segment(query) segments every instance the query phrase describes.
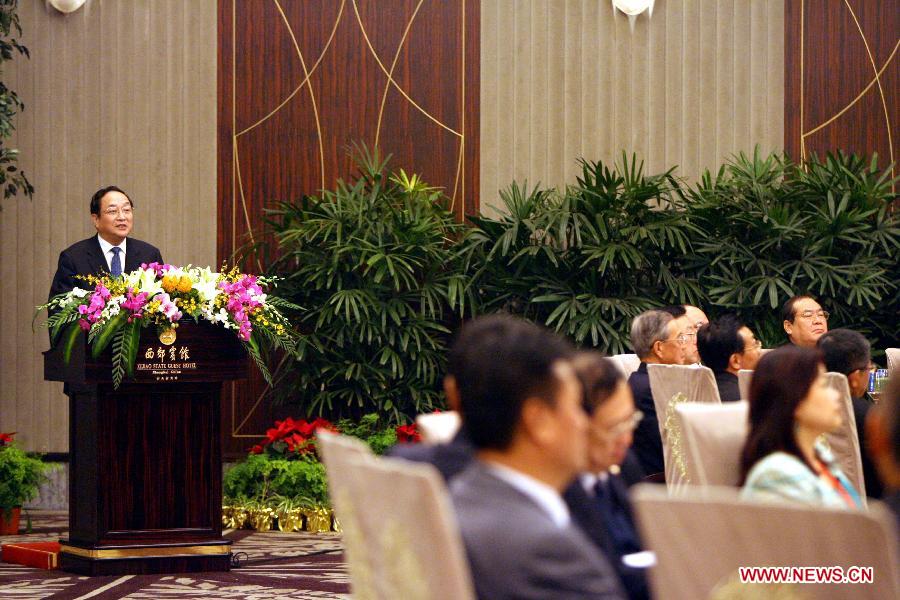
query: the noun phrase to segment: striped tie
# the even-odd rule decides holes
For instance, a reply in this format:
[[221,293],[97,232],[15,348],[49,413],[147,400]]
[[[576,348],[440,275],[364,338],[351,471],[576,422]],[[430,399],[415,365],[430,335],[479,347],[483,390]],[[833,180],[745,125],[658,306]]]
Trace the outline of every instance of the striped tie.
[[114,278],[122,275],[122,265],[120,257],[121,248],[117,247],[110,248],[113,253],[113,257],[111,263],[111,274]]

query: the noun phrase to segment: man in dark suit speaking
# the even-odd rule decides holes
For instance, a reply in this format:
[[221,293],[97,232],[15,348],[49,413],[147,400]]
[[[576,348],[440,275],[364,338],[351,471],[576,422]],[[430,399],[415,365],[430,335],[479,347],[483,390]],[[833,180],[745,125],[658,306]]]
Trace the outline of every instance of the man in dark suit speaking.
[[61,252],[58,263],[58,268],[51,285],[50,298],[70,291],[75,287],[87,287],[84,282],[76,279],[76,275],[83,275],[109,273],[116,276],[135,270],[143,263],[163,262],[160,251],[150,244],[133,238],[128,238],[133,226],[133,203],[126,193],[115,186],[108,186],[97,191],[92,197],[90,203],[91,218],[98,234],[74,244]]

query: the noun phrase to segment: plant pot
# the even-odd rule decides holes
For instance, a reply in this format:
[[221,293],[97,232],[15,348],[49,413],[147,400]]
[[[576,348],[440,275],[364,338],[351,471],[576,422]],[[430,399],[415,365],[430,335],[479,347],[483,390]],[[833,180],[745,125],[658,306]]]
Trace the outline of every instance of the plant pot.
[[21,507],[13,507],[15,508],[5,509],[0,508],[0,535],[14,535],[18,534],[20,519]]

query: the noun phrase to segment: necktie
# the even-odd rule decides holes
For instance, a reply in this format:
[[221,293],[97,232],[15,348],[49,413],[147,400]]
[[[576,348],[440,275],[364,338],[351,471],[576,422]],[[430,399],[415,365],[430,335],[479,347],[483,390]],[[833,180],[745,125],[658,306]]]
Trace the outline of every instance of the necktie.
[[120,257],[121,248],[117,247],[114,247],[110,249],[113,253],[113,257],[111,263],[111,276],[116,277],[122,275],[122,265]]

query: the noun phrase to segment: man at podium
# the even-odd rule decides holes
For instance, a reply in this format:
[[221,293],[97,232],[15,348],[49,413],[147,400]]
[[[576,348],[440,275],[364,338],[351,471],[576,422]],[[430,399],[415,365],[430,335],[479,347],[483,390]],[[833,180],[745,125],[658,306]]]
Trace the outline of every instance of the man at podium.
[[133,224],[133,203],[126,193],[116,186],[107,186],[94,193],[90,202],[91,219],[97,231],[97,235],[75,243],[60,253],[57,270],[51,286],[49,298],[71,291],[76,286],[81,287],[85,284],[75,279],[77,275],[109,273],[115,276],[137,269],[142,263],[163,262],[159,249],[145,242],[129,237]]

